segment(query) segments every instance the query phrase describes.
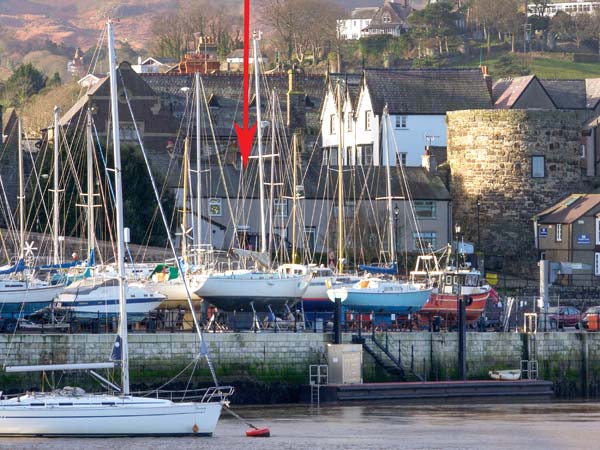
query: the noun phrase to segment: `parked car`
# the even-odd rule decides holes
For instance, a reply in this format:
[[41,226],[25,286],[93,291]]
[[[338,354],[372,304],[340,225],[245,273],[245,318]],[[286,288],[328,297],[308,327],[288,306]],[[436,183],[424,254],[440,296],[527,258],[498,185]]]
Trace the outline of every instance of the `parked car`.
[[[582,321],[582,325],[584,329],[589,329],[589,325],[590,317],[591,315],[597,316],[600,312],[600,306],[592,306],[587,309],[583,314]],[[596,331],[598,330],[593,330]]]
[[551,329],[555,328],[572,327],[579,328],[581,320],[581,313],[577,308],[569,306],[562,306],[558,307],[548,307],[547,318],[546,318]]

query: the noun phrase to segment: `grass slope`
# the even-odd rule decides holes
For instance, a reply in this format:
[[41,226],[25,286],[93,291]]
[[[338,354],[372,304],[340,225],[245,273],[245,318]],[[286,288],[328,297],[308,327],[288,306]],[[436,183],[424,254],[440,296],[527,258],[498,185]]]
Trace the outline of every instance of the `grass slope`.
[[[526,67],[532,75],[533,73],[540,78],[551,79],[573,79],[596,78],[600,77],[600,62],[587,63],[579,62],[574,62],[566,60],[562,54],[556,54],[548,53],[541,57],[533,57],[516,54],[515,57],[519,64]],[[494,76],[494,72],[499,70],[499,57],[495,57],[482,60],[482,64],[488,66],[491,75]],[[471,67],[478,67],[480,63],[478,59],[469,62],[466,66]],[[512,74],[516,76],[519,74]]]

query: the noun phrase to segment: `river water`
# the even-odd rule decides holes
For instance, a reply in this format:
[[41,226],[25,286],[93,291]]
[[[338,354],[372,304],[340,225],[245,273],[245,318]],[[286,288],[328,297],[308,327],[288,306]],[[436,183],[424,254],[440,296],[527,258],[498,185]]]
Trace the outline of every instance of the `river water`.
[[287,406],[242,408],[235,410],[256,426],[271,428],[272,438],[245,438],[246,425],[226,414],[222,418],[213,437],[155,438],[107,438],[103,439],[51,438],[1,439],[0,450],[29,450],[33,449],[56,450],[102,449],[127,450],[167,449],[182,450],[220,449],[227,450],[294,450],[299,449],[322,450],[431,450],[435,449],[462,450],[470,449],[483,450],[578,450],[597,449],[600,440],[600,403],[554,403],[523,405],[475,405],[401,406],[379,405],[312,408],[308,406]]

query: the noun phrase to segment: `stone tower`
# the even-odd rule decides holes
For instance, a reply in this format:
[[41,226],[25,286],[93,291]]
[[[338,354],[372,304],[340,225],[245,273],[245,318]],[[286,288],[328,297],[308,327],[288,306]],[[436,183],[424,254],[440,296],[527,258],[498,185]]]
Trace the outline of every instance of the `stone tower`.
[[[571,111],[529,110],[468,110],[448,113],[448,138],[447,155],[451,173],[450,190],[452,196],[454,224],[460,224],[465,239],[477,245],[478,198],[479,200],[480,250],[484,252],[487,260],[495,255],[504,260],[504,268],[512,273],[533,274],[538,269],[535,265],[538,256],[535,249],[532,218],[535,214],[570,194],[584,189],[580,152],[582,118],[580,113]],[[531,172],[534,159],[536,166],[536,173]],[[543,166],[543,176],[539,171]]]

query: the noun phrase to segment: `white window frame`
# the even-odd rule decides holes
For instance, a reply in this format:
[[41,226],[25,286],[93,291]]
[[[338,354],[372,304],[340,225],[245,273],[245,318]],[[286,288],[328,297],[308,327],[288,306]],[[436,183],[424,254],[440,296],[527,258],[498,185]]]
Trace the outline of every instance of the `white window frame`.
[[[418,220],[432,220],[437,219],[437,202],[432,200],[414,200],[413,205],[415,211],[415,215]],[[431,216],[419,215],[419,211],[431,211]]]
[[596,237],[595,241],[596,245],[600,245],[600,218],[596,217],[595,222],[595,233]]
[[415,250],[418,250],[424,248],[419,246],[419,242],[423,242],[426,246],[425,249],[429,248],[427,244],[431,244],[431,246],[434,250],[437,246],[438,234],[437,232],[422,232],[418,233],[416,231],[413,235],[413,245]]
[[330,125],[329,129],[330,135],[335,135],[336,133],[336,125],[335,127],[336,119],[336,115],[334,114],[330,114]]
[[407,127],[407,116],[405,115],[399,115],[395,116],[395,128],[398,129],[406,129]]
[[562,224],[556,224],[555,239],[556,242],[562,242]]
[[348,113],[347,116],[347,132],[352,132],[353,130],[352,124],[353,120],[352,114],[350,113]]
[[366,110],[365,113],[365,131],[371,131],[371,110]]
[[[222,209],[222,199],[220,198],[209,198],[208,207],[209,209],[208,214],[209,212],[209,217],[222,217],[223,214]],[[212,208],[215,207],[215,209]]]
[[396,155],[396,165],[400,165],[405,166],[407,165],[407,153],[405,152],[397,152]]
[[274,199],[273,208],[273,213],[274,217],[279,218],[287,218],[288,216],[288,200],[286,199]]
[[600,253],[596,252],[595,254],[594,252],[594,275],[596,276],[600,276]]

